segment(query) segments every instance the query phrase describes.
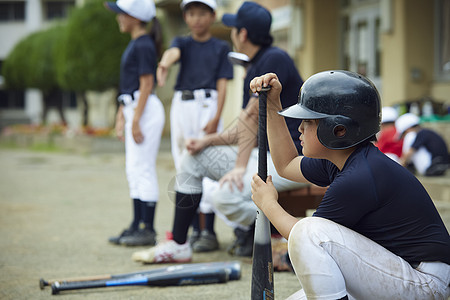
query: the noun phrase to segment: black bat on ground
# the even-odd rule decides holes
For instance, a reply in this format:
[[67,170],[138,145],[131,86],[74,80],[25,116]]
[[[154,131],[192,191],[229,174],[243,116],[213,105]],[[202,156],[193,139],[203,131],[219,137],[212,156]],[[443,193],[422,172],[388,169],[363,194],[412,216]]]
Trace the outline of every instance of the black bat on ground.
[[39,281],[40,289],[44,289],[46,286],[50,286],[56,282],[62,283],[91,281],[117,279],[131,277],[139,275],[151,275],[159,273],[178,271],[185,270],[193,272],[199,269],[203,269],[207,268],[214,269],[225,269],[229,274],[229,280],[239,280],[241,276],[241,265],[239,261],[228,261],[226,262],[214,262],[206,263],[184,264],[155,269],[138,271],[129,273],[96,275],[92,276],[81,277],[61,279],[56,279],[46,280],[42,278]]
[[[258,208],[255,229],[253,253],[252,275],[251,300],[274,299],[273,265],[272,256],[271,241],[270,222],[261,210]],[[259,114],[258,137],[258,148],[259,152],[258,163],[258,174],[262,180],[266,181],[267,177],[267,91],[271,89],[268,87],[262,89],[259,93]]]
[[193,285],[217,283],[225,283],[231,278],[236,279],[240,279],[240,263],[236,262],[232,264],[226,263],[228,266],[218,266],[216,262],[216,267],[206,264],[181,265],[167,268],[163,271],[154,272],[149,274],[136,274],[119,278],[85,281],[67,282],[59,282],[57,281],[52,284],[52,294],[55,295],[62,291],[95,288],[125,286],[176,286]]

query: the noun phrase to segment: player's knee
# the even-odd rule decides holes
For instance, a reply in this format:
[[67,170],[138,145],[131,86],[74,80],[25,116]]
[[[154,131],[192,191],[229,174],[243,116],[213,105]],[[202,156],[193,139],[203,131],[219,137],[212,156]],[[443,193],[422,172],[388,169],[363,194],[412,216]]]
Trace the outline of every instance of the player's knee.
[[228,189],[228,186],[223,186],[218,188],[211,194],[211,195],[214,208],[220,212],[228,218],[230,217],[230,215],[234,213],[236,209],[235,210],[236,205],[231,200],[232,198],[229,192],[228,192],[224,189]]
[[192,171],[195,165],[196,165],[196,161],[192,155],[191,155],[186,151],[184,151],[181,156],[180,159],[180,169],[179,171],[183,173],[192,173]]
[[201,194],[202,192],[202,182],[201,178],[197,177],[192,174],[182,172],[177,174],[174,180],[174,190],[181,193],[188,194]]
[[222,193],[220,192],[221,188],[218,188],[217,190],[212,193],[211,192],[211,197],[212,203],[215,209],[223,213],[224,208],[225,208],[228,206],[226,201],[224,201],[224,198]]
[[317,217],[307,217],[298,221],[291,230],[289,238],[293,237],[293,238],[297,240],[312,239],[310,238],[319,234],[325,230],[328,226],[330,221],[326,219]]

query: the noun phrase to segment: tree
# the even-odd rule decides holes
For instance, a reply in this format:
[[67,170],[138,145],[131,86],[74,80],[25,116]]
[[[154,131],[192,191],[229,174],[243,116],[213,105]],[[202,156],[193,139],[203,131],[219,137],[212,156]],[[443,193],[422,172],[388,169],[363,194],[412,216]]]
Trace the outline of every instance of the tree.
[[84,104],[84,110],[83,125],[87,125],[88,121],[88,105],[85,92],[89,90],[102,91],[108,88],[117,87],[119,79],[119,72],[121,55],[129,41],[129,36],[120,33],[118,29],[118,25],[115,19],[115,14],[107,10],[103,5],[104,0],[92,0],[87,2],[84,6],[75,8],[70,15],[67,22],[66,29],[56,60],[57,79],[60,85],[65,88],[70,90],[77,91]]
[[28,36],[16,45],[3,64],[3,74],[6,86],[12,89],[38,88],[44,92],[44,104],[49,95],[56,89],[68,90],[77,92],[84,105],[83,120],[83,126],[88,124],[88,105],[85,92],[89,90],[100,91],[117,86],[119,81],[120,63],[120,58],[129,40],[129,35],[119,33],[118,25],[115,19],[115,14],[107,10],[103,5],[103,0],[88,0],[84,6],[73,8],[64,26],[58,25],[47,30],[34,33]]
[[46,122],[46,113],[51,105],[55,105],[58,109],[62,122],[66,123],[62,107],[61,99],[53,97],[55,91],[59,89],[56,77],[55,70],[54,57],[57,50],[58,44],[64,32],[64,26],[57,25],[47,30],[37,32],[31,34],[17,44],[4,62],[3,71],[3,75],[5,79],[5,83],[8,88],[15,89],[35,88],[40,89],[43,93],[44,110],[43,121]]

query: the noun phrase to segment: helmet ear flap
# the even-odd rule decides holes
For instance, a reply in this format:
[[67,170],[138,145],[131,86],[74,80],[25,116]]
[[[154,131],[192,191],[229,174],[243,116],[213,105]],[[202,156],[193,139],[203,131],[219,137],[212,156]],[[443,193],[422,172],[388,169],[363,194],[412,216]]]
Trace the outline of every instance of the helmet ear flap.
[[326,147],[330,149],[345,149],[351,147],[354,143],[355,138],[358,134],[358,127],[356,123],[350,118],[343,116],[332,116],[322,119],[320,119],[317,131],[317,135],[320,142]]

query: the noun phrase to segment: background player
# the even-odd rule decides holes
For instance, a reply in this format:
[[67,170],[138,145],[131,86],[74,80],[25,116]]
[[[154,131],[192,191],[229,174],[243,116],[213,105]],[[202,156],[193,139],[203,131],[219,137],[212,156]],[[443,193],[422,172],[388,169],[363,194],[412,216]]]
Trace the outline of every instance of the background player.
[[[158,84],[164,87],[169,68],[175,63],[179,62],[180,66],[171,107],[170,119],[171,125],[171,141],[172,153],[176,169],[179,170],[181,153],[185,150],[185,140],[189,138],[198,138],[206,134],[213,133],[222,129],[221,115],[225,101],[227,80],[233,78],[233,67],[226,57],[230,49],[226,42],[213,37],[210,30],[215,18],[216,0],[183,0],[181,4],[184,19],[190,30],[190,35],[177,37],[173,40],[169,49],[165,51],[158,66],[157,72]],[[207,178],[203,182],[205,191],[200,206],[200,210],[205,216],[205,227],[200,234],[198,222],[194,222],[194,229],[191,239],[194,251],[202,252],[218,249],[218,242],[214,230],[214,216],[213,209],[208,191],[213,191],[218,184]]]
[[395,124],[397,131],[397,139],[403,139],[402,158],[401,156],[400,163],[407,168],[411,164],[413,165],[415,170],[421,175],[430,176],[439,176],[444,175],[449,165],[449,152],[445,141],[439,134],[432,130],[420,127],[420,118],[414,114],[410,113],[406,113],[398,118]]
[[[115,2],[105,2],[106,6],[117,14],[120,31],[131,34],[131,40],[122,56],[120,68],[120,95],[118,99],[120,103],[116,118],[116,133],[122,140],[125,133],[126,171],[129,187],[130,196],[133,200],[134,219],[129,227],[117,236],[108,239],[112,244],[123,244],[129,246],[154,245],[156,241],[156,234],[154,228],[154,219],[156,204],[159,197],[159,193],[156,169],[156,160],[165,119],[164,108],[154,91],[158,55],[161,45],[161,32],[159,24],[155,16],[155,6],[153,0],[119,0]],[[151,34],[147,33],[147,23],[153,20]]]
[[[225,132],[207,135],[199,139],[192,139],[188,145],[189,153],[183,155],[180,169],[177,175],[175,217],[172,231],[173,240],[133,254],[133,260],[151,263],[164,261],[173,262],[180,262],[191,259],[191,250],[186,240],[189,223],[193,216],[203,191],[201,181],[206,177],[224,182],[223,186],[214,193],[214,201],[220,199],[220,206],[216,207],[230,221],[240,226],[235,227],[236,241],[229,250],[231,254],[239,256],[251,256],[253,247],[254,225],[256,217],[256,208],[251,199],[250,180],[258,166],[257,149],[258,100],[256,96],[250,93],[248,84],[254,75],[269,70],[274,70],[279,73],[286,87],[281,97],[284,108],[294,104],[302,82],[301,78],[292,60],[287,53],[276,47],[271,47],[272,39],[270,34],[271,18],[270,12],[258,4],[251,2],[245,2],[238,11],[237,15],[223,16],[225,22],[238,21],[246,27],[232,29],[231,37],[237,50],[249,56],[251,60],[245,80],[242,109],[236,126],[228,128]],[[299,183],[287,180],[278,176],[274,176],[275,186],[281,190],[286,190],[304,187],[305,183]],[[300,122],[294,118],[285,121],[295,136],[296,150],[301,151],[297,129]],[[274,169],[269,156],[269,169]]]
[[[328,71],[313,75],[303,84],[297,104],[278,113],[282,109],[279,97],[282,87],[276,75],[272,73],[253,79],[250,85],[253,92],[257,92],[264,86],[272,86],[268,94],[268,138],[273,160],[279,174],[289,179],[302,182],[307,181],[329,188],[313,216],[300,220],[288,214],[277,202],[278,195],[269,176],[266,184],[256,174],[253,178],[252,185],[253,200],[288,241],[291,261],[303,289],[289,299],[446,299],[450,294],[450,237],[431,199],[419,181],[407,170],[386,156],[371,143],[379,129],[381,103],[375,86],[361,75],[346,71]],[[301,119],[300,130],[304,156],[299,156],[289,134],[282,116]]]
[[392,107],[387,106],[382,108],[382,116],[380,130],[377,136],[376,146],[384,153],[389,157],[395,161],[399,163],[402,152],[403,140],[398,138],[397,132],[395,126],[395,122],[398,118],[398,114],[396,109]]

